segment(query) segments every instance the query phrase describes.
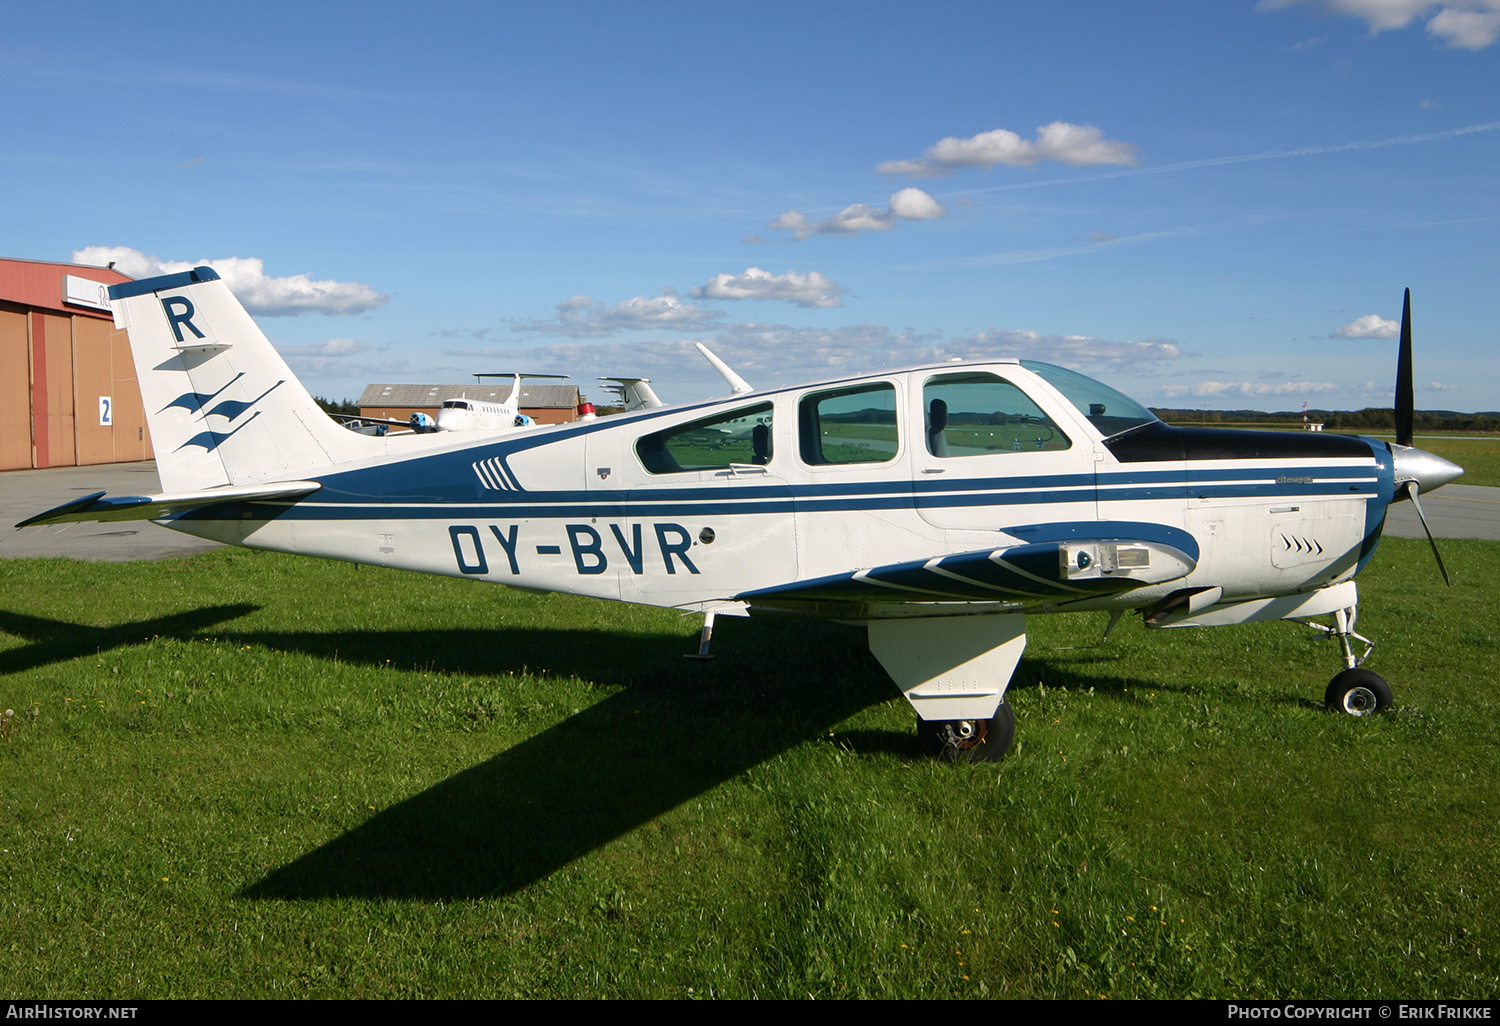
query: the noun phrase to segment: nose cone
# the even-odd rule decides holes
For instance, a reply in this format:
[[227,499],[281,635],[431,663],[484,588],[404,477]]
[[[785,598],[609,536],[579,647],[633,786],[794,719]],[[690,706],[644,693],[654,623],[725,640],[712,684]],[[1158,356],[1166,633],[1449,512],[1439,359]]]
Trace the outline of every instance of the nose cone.
[[470,410],[459,408],[440,408],[436,415],[435,422],[436,429],[440,431],[455,431],[464,429],[470,416]]
[[1455,480],[1465,472],[1462,467],[1444,458],[1417,448],[1393,444],[1389,445],[1393,461],[1394,478],[1399,492],[1401,483],[1415,480],[1421,493],[1427,493]]

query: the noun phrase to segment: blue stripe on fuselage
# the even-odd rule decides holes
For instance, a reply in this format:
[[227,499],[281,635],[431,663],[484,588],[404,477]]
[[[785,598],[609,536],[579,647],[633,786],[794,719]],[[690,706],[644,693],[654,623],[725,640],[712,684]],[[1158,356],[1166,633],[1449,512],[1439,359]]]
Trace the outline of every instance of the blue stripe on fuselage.
[[[286,507],[270,503],[226,504],[185,514],[190,519],[243,519],[245,513],[298,520],[444,519],[503,516],[512,519],[594,516],[668,517],[878,510],[908,510],[1094,503],[1102,498],[1112,501],[1163,499],[1164,486],[1121,487],[1098,492],[1094,488],[967,491],[944,495],[922,494],[895,488],[833,494],[782,486],[735,489],[727,495],[724,488],[680,489],[671,497],[650,490],[499,494],[491,501],[473,499],[438,501],[394,497],[385,501],[327,502],[321,490],[316,501],[302,501]],[[1193,487],[1192,496],[1202,498],[1250,498],[1379,497],[1372,481],[1337,481],[1324,484],[1230,484]]]
[[1355,573],[1361,572],[1373,556],[1382,535],[1388,507],[1394,497],[1394,464],[1388,444],[1381,440],[1364,436],[1358,436],[1371,447],[1375,459],[1377,479],[1374,492],[1366,502],[1365,535]]
[[992,477],[939,481],[896,477],[885,480],[760,484],[725,481],[673,485],[668,480],[615,489],[528,491],[511,470],[510,477],[519,487],[514,493],[485,488],[471,470],[477,454],[471,449],[462,453],[442,454],[364,470],[331,474],[320,478],[319,502],[374,502],[468,503],[524,496],[528,501],[590,504],[622,500],[628,492],[635,501],[724,500],[750,498],[817,498],[910,495],[915,505],[950,504],[948,497],[961,496],[960,505],[971,503],[968,494],[1044,494],[1042,501],[1058,501],[1059,489],[1099,490],[1102,498],[1216,497],[1248,494],[1285,495],[1375,493],[1377,482],[1375,468],[1368,466],[1296,468],[1301,473],[1286,476],[1285,470],[1235,467],[1209,469],[1144,471]]

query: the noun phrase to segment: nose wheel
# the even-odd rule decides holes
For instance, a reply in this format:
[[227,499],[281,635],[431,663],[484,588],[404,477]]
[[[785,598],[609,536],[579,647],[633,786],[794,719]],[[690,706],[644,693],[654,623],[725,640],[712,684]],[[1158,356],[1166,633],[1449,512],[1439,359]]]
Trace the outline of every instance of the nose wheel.
[[1363,716],[1389,708],[1393,703],[1392,690],[1384,679],[1371,671],[1359,668],[1345,669],[1333,678],[1325,692],[1325,705],[1331,711],[1356,716]]
[[1011,747],[1015,731],[1014,711],[1007,701],[1001,703],[992,718],[961,720],[918,720],[918,737],[925,751],[929,754],[945,761],[960,762],[1000,762]]
[[[1332,679],[1325,692],[1325,705],[1328,710],[1354,716],[1364,716],[1390,708],[1393,704],[1393,695],[1389,685],[1381,676],[1361,666],[1374,647],[1374,643],[1354,630],[1358,608],[1352,606],[1332,613],[1333,623],[1332,627],[1297,618],[1297,622],[1324,632],[1325,636],[1338,640],[1346,668]],[[1351,639],[1366,646],[1362,654],[1354,655]]]

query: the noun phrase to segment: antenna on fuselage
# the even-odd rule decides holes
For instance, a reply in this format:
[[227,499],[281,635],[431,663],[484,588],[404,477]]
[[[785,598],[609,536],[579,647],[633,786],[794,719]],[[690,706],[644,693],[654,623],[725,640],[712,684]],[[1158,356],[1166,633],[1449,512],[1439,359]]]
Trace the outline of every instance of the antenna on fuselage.
[[735,372],[723,361],[712,352],[701,342],[694,342],[695,346],[726,381],[730,385],[732,394],[741,394],[754,391],[753,387]]

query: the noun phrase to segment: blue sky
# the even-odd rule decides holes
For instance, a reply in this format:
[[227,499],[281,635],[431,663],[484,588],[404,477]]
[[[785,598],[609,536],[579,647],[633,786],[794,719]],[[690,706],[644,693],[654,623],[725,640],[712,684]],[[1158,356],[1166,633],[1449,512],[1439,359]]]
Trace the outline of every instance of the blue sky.
[[704,340],[758,387],[958,356],[1019,355],[1076,366],[1154,405],[1278,409],[1390,405],[1401,288],[1413,288],[1419,408],[1500,410],[1496,307],[1500,281],[1500,0],[1228,0],[1200,3],[354,5],[7,5],[0,9],[0,255],[37,259],[112,259],[136,275],[203,261],[219,266],[314,393],[352,398],[370,381],[465,381],[475,371],[571,372],[591,395],[596,374],[646,374],[669,401],[722,393],[725,387],[690,346]]

